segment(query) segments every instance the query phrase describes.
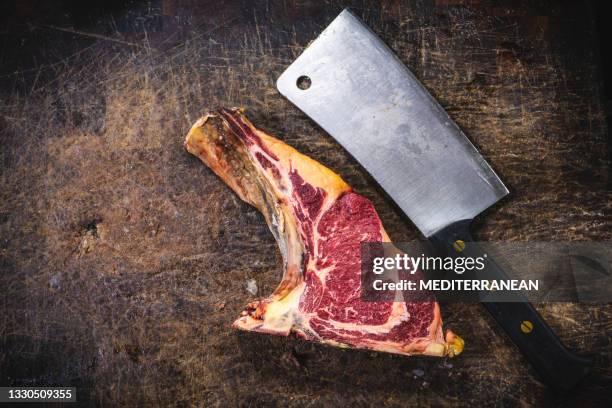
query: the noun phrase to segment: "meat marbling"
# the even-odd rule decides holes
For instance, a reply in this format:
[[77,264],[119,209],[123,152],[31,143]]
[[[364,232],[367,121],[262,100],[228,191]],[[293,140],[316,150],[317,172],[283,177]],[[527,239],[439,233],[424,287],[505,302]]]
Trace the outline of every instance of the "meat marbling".
[[402,302],[366,302],[360,298],[360,242],[386,242],[390,241],[371,202],[355,192],[334,172],[277,139],[254,127],[241,110],[222,108],[199,119],[192,127],[185,140],[186,150],[198,157],[244,200],[261,211],[277,241],[285,264],[284,276],[277,289],[269,297],[249,303],[234,324],[237,329],[287,336],[292,332],[305,339],[343,347],[363,348],[407,355],[455,356],[463,350],[463,340],[449,331],[443,336],[440,310],[436,301]]

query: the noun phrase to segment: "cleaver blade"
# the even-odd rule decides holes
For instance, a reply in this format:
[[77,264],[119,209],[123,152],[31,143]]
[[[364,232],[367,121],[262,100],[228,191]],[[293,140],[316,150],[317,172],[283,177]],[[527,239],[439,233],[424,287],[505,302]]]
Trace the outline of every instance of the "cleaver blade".
[[[304,52],[286,70],[277,81],[278,90],[337,140],[367,170],[429,240],[448,255],[475,258],[486,255],[473,241],[469,229],[472,219],[505,196],[509,191],[492,169],[449,116],[390,49],[360,19],[345,9]],[[545,382],[558,390],[567,391],[580,383],[589,372],[593,361],[568,350],[532,305],[522,296],[494,298],[495,292],[479,293],[479,300],[540,375]],[[504,280],[509,278],[490,256],[481,276],[491,280]]]
[[[455,222],[473,218],[508,194],[508,190],[489,165],[445,111],[381,39],[348,10],[344,10],[323,32],[286,70],[277,81],[277,89],[337,140],[375,179],[425,236],[429,237]],[[310,79],[310,87],[302,90],[299,85],[306,77]]]

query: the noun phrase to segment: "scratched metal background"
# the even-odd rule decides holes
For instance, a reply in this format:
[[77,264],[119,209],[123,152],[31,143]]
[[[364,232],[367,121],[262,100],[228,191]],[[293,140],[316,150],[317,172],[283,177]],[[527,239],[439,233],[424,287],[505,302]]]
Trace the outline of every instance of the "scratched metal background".
[[407,1],[236,1],[201,3],[168,0],[128,4],[95,20],[75,24],[70,15],[59,15],[48,2],[3,5],[0,123],[1,139],[0,162],[0,382],[4,385],[77,385],[82,402],[98,405],[306,406],[516,406],[603,405],[612,399],[612,306],[551,304],[538,307],[567,344],[593,354],[597,362],[591,379],[567,397],[556,395],[540,384],[527,364],[478,305],[444,306],[445,324],[466,339],[466,352],[452,360],[400,357],[363,351],[341,350],[291,339],[236,333],[229,326],[252,296],[244,289],[247,279],[256,279],[261,295],[273,291],[281,272],[281,258],[260,214],[239,200],[218,178],[182,149],[182,140],[190,125],[210,107],[244,105],[253,122],[336,171],[375,204],[391,237],[401,242],[418,238],[417,232],[346,153],[276,92],[274,80],[308,43],[345,5],[350,5],[395,50],[472,139],[513,192],[478,221],[477,238],[485,240],[611,240],[608,140],[591,6],[571,2]]

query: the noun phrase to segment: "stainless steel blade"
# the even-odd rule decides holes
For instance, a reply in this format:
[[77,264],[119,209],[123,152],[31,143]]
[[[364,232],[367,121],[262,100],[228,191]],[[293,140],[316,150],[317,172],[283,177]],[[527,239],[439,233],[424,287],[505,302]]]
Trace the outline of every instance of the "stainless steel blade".
[[[389,48],[358,18],[345,9],[276,81],[278,90],[330,134],[350,153],[358,160],[409,217],[427,238],[455,221],[473,218],[507,194],[508,190],[480,154],[442,108]],[[299,78],[306,76],[310,79],[310,88],[304,89],[298,86],[306,82]]]

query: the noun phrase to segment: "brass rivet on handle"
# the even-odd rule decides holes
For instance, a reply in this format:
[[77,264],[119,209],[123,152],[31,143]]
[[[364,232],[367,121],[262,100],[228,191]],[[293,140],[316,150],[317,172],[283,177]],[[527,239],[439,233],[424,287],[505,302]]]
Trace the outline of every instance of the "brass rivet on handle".
[[524,322],[523,320],[520,327],[522,332],[526,334],[530,333],[533,329],[533,324],[531,321],[525,320]]
[[456,240],[453,244],[453,248],[458,252],[462,252],[465,248],[465,242],[462,240]]

